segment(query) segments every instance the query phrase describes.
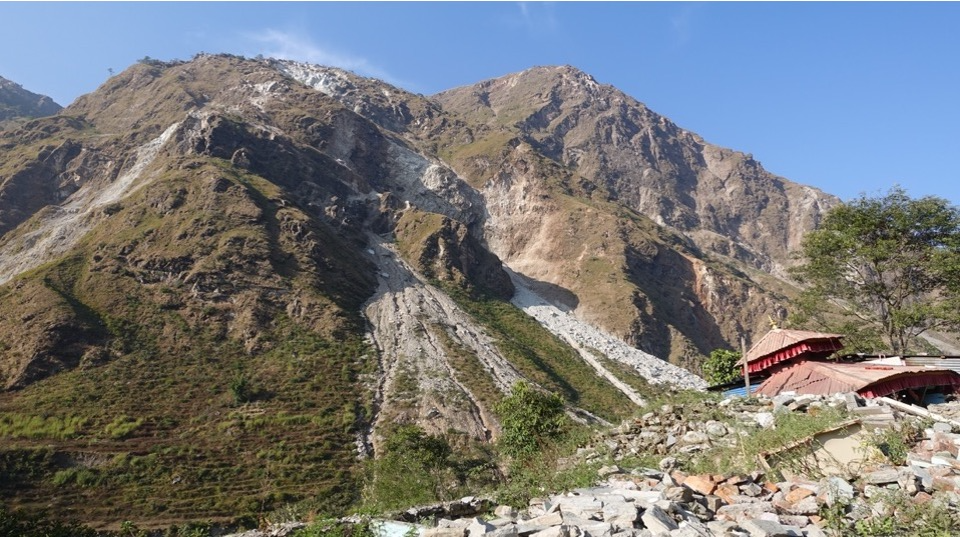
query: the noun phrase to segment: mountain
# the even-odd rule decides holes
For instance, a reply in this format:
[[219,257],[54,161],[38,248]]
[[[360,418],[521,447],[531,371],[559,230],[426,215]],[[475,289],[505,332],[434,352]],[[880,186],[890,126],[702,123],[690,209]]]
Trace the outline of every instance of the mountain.
[[810,187],[797,184],[767,172],[749,155],[709,144],[697,135],[680,128],[614,87],[599,84],[591,77],[573,67],[538,67],[513,75],[441,93],[436,98],[446,111],[456,113],[493,131],[516,130],[536,152],[603,186],[611,199],[689,237],[699,249],[739,260],[768,272],[783,274],[783,268],[790,264],[789,253],[797,248],[804,232],[816,226],[820,215],[840,200]]
[[[575,293],[578,313],[635,346],[689,366],[695,357],[762,331],[768,316],[780,317],[786,304],[780,284],[767,276],[782,276],[803,233],[816,225],[820,216],[839,199],[768,173],[748,155],[710,145],[611,86],[600,85],[588,75],[570,67],[542,67],[438,94],[436,101],[472,128],[466,143],[447,144],[444,157],[486,195],[489,213],[487,240],[493,251],[515,270]],[[545,193],[544,175],[562,177],[559,192]],[[556,203],[557,193],[589,205],[574,210]]]
[[22,86],[0,76],[0,125],[9,120],[21,117],[27,118],[51,116],[63,109],[49,97],[36,94],[26,90]]
[[395,425],[410,422],[451,438],[459,450],[480,450],[500,433],[494,406],[519,379],[561,395],[571,416],[584,423],[617,423],[665,385],[702,388],[698,362],[713,348],[735,346],[764,332],[768,316],[781,316],[794,290],[779,277],[800,237],[836,199],[770,174],[748,156],[706,144],[622,93],[570,67],[540,68],[426,97],[335,68],[224,55],[199,55],[189,62],[139,62],[52,117],[29,120],[0,133],[0,381],[1,495],[13,505],[63,510],[103,528],[130,519],[156,524],[258,513],[304,497],[321,498],[320,509],[331,513],[357,499],[358,460],[378,450]]

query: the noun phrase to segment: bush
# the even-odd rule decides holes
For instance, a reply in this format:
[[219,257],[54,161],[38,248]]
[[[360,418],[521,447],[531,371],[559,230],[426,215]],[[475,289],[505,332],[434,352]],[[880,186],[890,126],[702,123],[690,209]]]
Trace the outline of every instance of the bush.
[[501,422],[502,432],[499,445],[503,452],[510,456],[521,457],[532,455],[542,450],[546,443],[556,440],[562,435],[566,421],[563,400],[555,394],[538,391],[522,381],[514,385],[510,396],[504,398],[495,408]]
[[251,401],[253,397],[253,391],[251,383],[245,373],[238,372],[230,383],[230,390],[237,404],[243,404]]
[[107,436],[113,439],[123,439],[128,437],[143,424],[143,418],[134,419],[122,414],[105,427],[104,431]]
[[741,357],[741,353],[724,349],[714,349],[704,363],[702,368],[705,380],[712,385],[720,385],[730,383],[742,377],[742,370],[737,364]]
[[426,434],[420,427],[413,425],[400,425],[385,440],[383,455],[369,464],[367,484],[364,491],[364,503],[376,510],[385,510],[406,507],[412,504],[425,503],[446,499],[445,491],[457,484],[448,459],[452,451],[445,438]]

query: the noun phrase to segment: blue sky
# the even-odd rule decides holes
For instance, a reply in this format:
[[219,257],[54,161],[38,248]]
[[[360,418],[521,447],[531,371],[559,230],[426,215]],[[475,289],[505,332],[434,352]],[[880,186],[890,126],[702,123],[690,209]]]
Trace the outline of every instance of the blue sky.
[[118,72],[144,56],[160,59],[188,59],[200,51],[284,57],[343,67],[426,95],[538,65],[569,64],[617,87],[712,143],[753,154],[769,171],[849,199],[863,192],[876,196],[898,183],[915,196],[938,195],[960,205],[960,138],[956,133],[960,117],[960,3],[762,3],[509,3],[249,3],[96,3],[0,2],[0,74],[65,105],[104,82],[110,68]]

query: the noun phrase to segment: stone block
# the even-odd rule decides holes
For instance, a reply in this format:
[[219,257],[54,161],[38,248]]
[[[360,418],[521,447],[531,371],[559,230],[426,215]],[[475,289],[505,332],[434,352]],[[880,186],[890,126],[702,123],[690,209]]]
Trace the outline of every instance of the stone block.
[[507,524],[507,525],[499,527],[493,531],[487,533],[485,537],[519,537],[518,529],[516,525],[512,523]]
[[568,526],[562,525],[559,526],[555,526],[544,529],[535,533],[529,534],[533,537],[572,537]]
[[597,471],[599,478],[606,478],[612,475],[619,474],[623,473],[623,471],[619,466],[615,465],[610,465],[608,466],[603,466]]
[[745,495],[753,497],[759,496],[763,493],[764,489],[760,486],[753,482],[749,482],[749,483],[739,486],[740,492]]
[[813,496],[813,491],[806,488],[798,487],[788,492],[784,497],[785,501],[791,504],[795,503],[809,496]]
[[525,525],[536,526],[558,526],[564,523],[563,515],[559,512],[552,512],[536,517],[524,522]]
[[739,491],[738,487],[730,485],[720,485],[712,494],[722,499],[725,504],[737,503],[735,499],[739,495]]
[[693,493],[691,489],[686,487],[669,487],[663,491],[662,498],[673,502],[686,503],[692,501],[693,497]]
[[612,537],[613,532],[613,527],[611,524],[604,522],[596,522],[598,523],[586,524],[579,526],[580,531],[582,532],[584,537]]
[[466,528],[466,533],[467,537],[479,537],[484,535],[489,532],[493,532],[496,528],[487,522],[479,518],[471,518],[469,524]]
[[741,528],[747,531],[751,537],[791,537],[786,528],[778,522],[761,519],[749,519],[740,523]]
[[783,509],[787,514],[796,515],[806,515],[817,514],[819,511],[819,505],[815,497],[809,496],[795,503],[790,504]]
[[788,515],[784,514],[779,516],[779,522],[787,526],[793,526],[802,528],[808,526],[810,523],[810,519],[808,516],[800,515]]
[[826,533],[817,526],[815,525],[811,524],[802,528],[803,535],[806,537],[827,537]]
[[703,495],[708,495],[713,493],[716,488],[716,484],[713,480],[711,476],[692,475],[683,480],[683,486],[687,487],[694,491]]
[[603,507],[602,502],[591,496],[574,496],[560,498],[557,503],[559,507],[560,512],[564,514],[571,514],[586,519],[600,519]]
[[465,527],[437,527],[435,528],[428,528],[423,532],[422,537],[465,537]]
[[613,531],[616,532],[628,529],[632,529],[638,518],[638,509],[635,503],[621,502],[612,502],[603,506],[603,518],[604,522],[608,523],[613,527]]
[[764,513],[773,511],[774,508],[772,502],[759,502],[755,503],[727,505],[717,510],[716,515],[717,519],[730,521],[738,523],[743,520],[754,519],[758,518]]
[[892,483],[897,483],[900,474],[896,468],[886,468],[865,473],[862,477],[864,482],[868,484],[877,485]]
[[671,532],[671,537],[713,537],[713,534],[706,525],[698,521],[691,520],[680,522],[678,529]]
[[672,531],[678,529],[678,525],[664,510],[657,506],[649,506],[641,516],[641,520],[644,526],[655,534],[662,533],[667,533]]
[[511,506],[507,505],[498,505],[494,510],[494,514],[499,518],[510,519],[514,519],[517,517],[517,513],[516,509]]
[[711,512],[716,513],[719,509],[721,507],[728,504],[721,498],[714,495],[709,495],[704,498],[704,503],[706,504],[706,508]]

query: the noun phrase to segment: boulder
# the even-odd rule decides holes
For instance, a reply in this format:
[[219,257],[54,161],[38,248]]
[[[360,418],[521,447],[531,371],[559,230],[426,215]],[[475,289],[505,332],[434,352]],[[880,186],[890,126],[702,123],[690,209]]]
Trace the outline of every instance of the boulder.
[[641,520],[644,526],[655,534],[662,533],[668,533],[679,528],[678,524],[661,508],[654,505],[646,509],[641,516]]

